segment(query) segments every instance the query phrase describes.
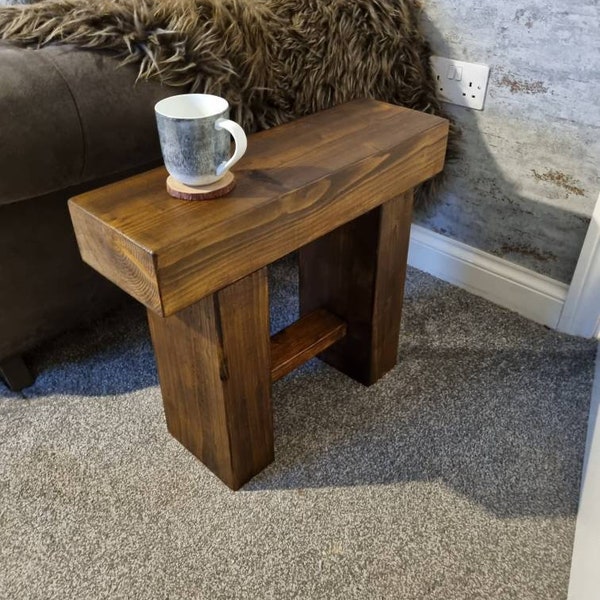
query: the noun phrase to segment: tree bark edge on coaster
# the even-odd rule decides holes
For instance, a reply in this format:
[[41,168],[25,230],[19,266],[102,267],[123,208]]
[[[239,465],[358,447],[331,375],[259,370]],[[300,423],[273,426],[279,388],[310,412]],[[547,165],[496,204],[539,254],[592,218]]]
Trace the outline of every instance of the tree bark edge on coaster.
[[236,184],[235,177],[232,172],[227,172],[221,179],[212,184],[201,186],[189,186],[178,181],[171,176],[167,177],[166,184],[167,191],[172,197],[185,200],[206,200],[218,198],[226,195],[232,191]]

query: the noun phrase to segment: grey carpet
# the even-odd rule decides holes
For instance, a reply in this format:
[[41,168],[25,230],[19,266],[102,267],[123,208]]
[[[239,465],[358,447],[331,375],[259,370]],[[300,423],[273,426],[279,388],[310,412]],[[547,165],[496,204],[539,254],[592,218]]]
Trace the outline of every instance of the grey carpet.
[[[0,387],[0,597],[8,599],[51,598],[367,599],[565,599],[566,593],[596,344],[556,333],[419,272],[409,270],[398,367],[377,384],[367,389],[315,360],[273,386],[276,461],[238,493],[231,492],[167,434],[144,312],[131,304],[87,328],[72,332],[39,349],[29,357],[39,374],[36,384],[20,396]],[[295,319],[296,273],[289,259],[273,267],[273,330]]]

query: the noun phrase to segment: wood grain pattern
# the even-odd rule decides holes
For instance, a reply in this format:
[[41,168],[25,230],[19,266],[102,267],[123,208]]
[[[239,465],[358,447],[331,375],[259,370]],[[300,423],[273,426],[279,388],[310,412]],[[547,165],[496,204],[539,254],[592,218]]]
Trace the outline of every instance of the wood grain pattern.
[[242,279],[172,316],[164,318],[149,310],[148,315],[158,368],[167,425],[170,432],[177,439],[232,489],[237,489],[273,460],[273,434],[270,392],[271,378],[267,274],[265,268]]
[[163,312],[154,254],[150,251],[133,243],[116,229],[109,227],[103,222],[82,209],[75,203],[69,202],[69,209],[80,253],[84,261],[148,308],[160,314]]
[[373,100],[363,100],[350,103],[250,136],[248,153],[235,168],[237,187],[229,196],[211,203],[190,203],[170,198],[164,188],[165,170],[157,169],[72,199],[70,207],[76,230],[95,231],[93,242],[87,235],[78,235],[82,257],[93,267],[159,314],[170,315],[384,203],[436,174],[443,166],[448,129],[447,120]]
[[300,312],[304,315],[321,306],[336,314],[347,323],[347,335],[320,355],[323,360],[360,382],[369,385],[375,382],[396,364],[413,199],[411,191],[390,201],[302,248],[299,253],[300,275]]
[[321,352],[346,335],[346,324],[336,316],[321,308],[308,314],[271,337],[271,380],[275,381],[281,378]]

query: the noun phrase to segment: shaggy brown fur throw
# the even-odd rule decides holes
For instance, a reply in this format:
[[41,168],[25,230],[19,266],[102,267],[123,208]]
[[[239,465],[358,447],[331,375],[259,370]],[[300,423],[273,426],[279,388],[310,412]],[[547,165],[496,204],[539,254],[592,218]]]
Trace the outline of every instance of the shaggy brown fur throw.
[[[73,44],[80,48],[114,50],[125,62],[139,65],[139,78],[156,78],[168,85],[181,87],[188,91],[206,92],[226,97],[232,106],[232,116],[249,132],[283,123],[295,118],[360,97],[370,97],[435,114],[442,114],[429,65],[429,47],[419,27],[420,4],[414,0],[47,0],[28,6],[0,8],[0,37],[25,44],[40,45],[51,43]],[[431,197],[432,191],[430,183],[419,195]]]

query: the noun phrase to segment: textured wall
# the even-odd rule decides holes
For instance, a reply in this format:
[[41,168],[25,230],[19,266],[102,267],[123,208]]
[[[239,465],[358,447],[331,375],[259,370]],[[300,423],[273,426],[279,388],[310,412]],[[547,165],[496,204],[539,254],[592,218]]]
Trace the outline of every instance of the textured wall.
[[462,157],[449,167],[449,182],[438,207],[416,215],[416,223],[564,282],[570,281],[600,187],[600,12],[598,0],[506,0],[496,2],[479,0],[424,0],[424,21],[434,52],[438,55],[490,65],[491,72],[484,112],[446,105],[463,130]]

